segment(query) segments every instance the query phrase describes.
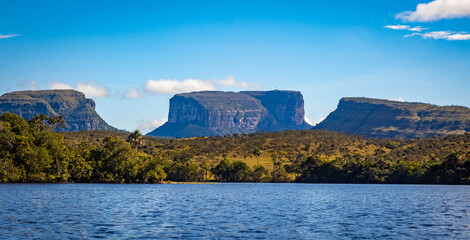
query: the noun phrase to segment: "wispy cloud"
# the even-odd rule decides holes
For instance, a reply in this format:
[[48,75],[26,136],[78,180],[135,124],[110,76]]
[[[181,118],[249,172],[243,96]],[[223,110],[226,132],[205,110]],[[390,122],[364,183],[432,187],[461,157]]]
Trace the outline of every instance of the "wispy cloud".
[[20,89],[31,90],[40,90],[40,87],[37,81],[35,80],[22,80],[18,85],[18,86]]
[[109,92],[107,88],[98,84],[94,82],[90,83],[91,84],[85,83],[77,82],[76,86],[76,90],[83,92],[86,96],[91,97],[102,98],[109,97]]
[[87,97],[94,98],[105,98],[109,97],[109,90],[105,87],[93,81],[89,83],[77,82],[74,87],[71,85],[64,82],[54,81],[50,84],[50,89],[74,89],[78,91],[83,92]]
[[387,25],[383,27],[386,28],[396,30],[403,30],[415,32],[410,34],[404,35],[404,37],[409,37],[420,36],[424,39],[444,39],[449,41],[462,40],[470,40],[470,35],[466,32],[457,32],[448,30],[446,31],[435,31],[420,33],[423,31],[428,29],[430,28],[426,28],[419,26],[412,27],[408,25],[401,25],[399,24],[395,25]]
[[6,39],[16,37],[21,35],[18,34],[11,34],[3,35],[5,34],[0,34],[0,39]]
[[242,81],[236,81],[232,75],[224,79],[209,80],[193,79],[176,80],[172,79],[151,79],[146,82],[144,86],[145,91],[156,94],[168,94],[168,95],[188,92],[209,90],[211,91],[218,90],[222,87],[232,87],[242,89],[257,89],[262,88],[257,84],[252,84]]
[[412,22],[426,22],[435,21],[443,19],[448,19],[470,17],[470,0],[435,0],[428,3],[422,3],[418,4],[415,11],[407,11],[397,14],[396,17],[405,21]]
[[383,27],[386,28],[396,30],[406,30],[410,29],[410,26],[406,25],[402,25],[399,24],[395,25],[387,25]]
[[470,34],[469,34],[465,32],[442,31],[432,31],[434,32],[418,33],[414,33],[407,35],[403,36],[405,37],[421,36],[424,39],[442,39],[450,41],[463,40],[470,40]]
[[390,99],[393,101],[405,102],[405,99],[402,97],[397,97],[399,98]]
[[138,121],[138,124],[137,129],[143,133],[145,134],[151,131],[167,122],[167,118],[163,118],[159,120],[158,119],[154,120],[147,121],[143,120]]
[[234,77],[232,76],[228,76],[227,78],[219,80],[214,80],[213,82],[217,85],[227,87],[233,87],[245,89],[258,89],[261,87],[257,84],[251,84],[244,81],[236,81]]
[[425,28],[418,26],[415,27],[413,27],[408,29],[409,31],[420,32],[424,30],[426,30],[430,28]]
[[383,27],[386,28],[396,30],[405,30],[417,32],[420,32],[424,30],[429,29],[430,28],[424,28],[420,26],[417,26],[413,27],[406,25],[402,25],[399,24],[395,25],[387,25]]
[[129,88],[125,94],[125,98],[130,99],[137,99],[142,98],[145,94],[139,91],[137,88],[133,87],[134,88]]
[[53,89],[75,89],[72,86],[66,83],[57,81],[53,81],[50,85],[50,88]]

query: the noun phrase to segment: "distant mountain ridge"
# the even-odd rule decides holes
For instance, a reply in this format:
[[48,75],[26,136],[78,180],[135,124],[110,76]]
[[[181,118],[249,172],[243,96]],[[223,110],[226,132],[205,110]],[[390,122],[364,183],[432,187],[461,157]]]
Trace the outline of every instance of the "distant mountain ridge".
[[117,129],[107,124],[98,114],[95,110],[95,102],[91,99],[87,99],[83,93],[73,90],[37,90],[33,91],[19,91],[7,93],[0,97],[0,114],[8,112],[17,114],[25,119],[31,119],[40,114],[51,116],[63,116],[66,123],[65,128],[59,130],[66,131],[97,130],[104,130],[115,131]]
[[[162,137],[180,137],[210,136],[242,133],[250,133],[262,131],[276,131],[306,129],[313,127],[305,122],[304,102],[302,94],[297,91],[288,91],[274,90],[272,91],[249,91],[235,92],[207,91],[177,94],[170,99],[170,106],[167,123],[146,135]],[[378,138],[399,138],[403,139],[432,137],[438,135],[461,134],[470,131],[470,108],[462,106],[439,106],[431,104],[412,102],[405,102],[368,98],[347,97],[341,99],[336,110],[329,114],[326,119],[313,128]],[[83,93],[73,90],[39,90],[10,92],[0,96],[0,114],[9,112],[17,114],[25,119],[31,119],[40,114],[51,116],[63,116],[67,125],[60,131],[102,130],[114,131],[118,130],[105,122],[95,110],[95,102],[91,99],[87,99]]]
[[171,137],[185,137],[221,135],[239,133],[247,133],[265,130],[270,131],[305,129],[312,128],[304,121],[304,105],[302,93],[295,91],[283,91],[275,90],[273,91],[252,91],[236,92],[206,91],[178,94],[170,99],[170,106],[168,122],[148,134],[152,136]]
[[337,108],[334,112],[330,113],[326,119],[313,128],[321,130],[321,129],[380,138],[401,138],[405,139],[422,137],[429,137],[438,135],[461,134],[470,131],[470,108],[461,106],[438,106],[430,104],[410,102],[393,101],[380,99],[364,98],[342,98],[339,103]]

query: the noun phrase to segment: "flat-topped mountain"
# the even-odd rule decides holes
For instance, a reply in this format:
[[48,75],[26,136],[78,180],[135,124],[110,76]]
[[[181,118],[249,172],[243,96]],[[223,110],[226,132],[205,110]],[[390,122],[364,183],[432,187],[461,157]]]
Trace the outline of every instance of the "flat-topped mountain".
[[336,110],[329,114],[327,118],[316,126],[315,129],[324,129],[332,131],[342,132],[380,138],[409,138],[428,137],[437,135],[460,134],[470,131],[470,109],[462,106],[438,106],[430,104],[407,102],[392,101],[379,99],[363,98],[342,98],[340,101]]
[[36,91],[20,91],[8,93],[0,96],[0,114],[8,112],[17,114],[25,119],[31,119],[40,114],[51,116],[63,116],[66,123],[65,128],[59,130],[66,131],[97,130],[118,130],[107,124],[98,114],[95,110],[95,102],[91,99],[87,99],[83,93],[73,90],[38,90]]
[[276,90],[272,91],[253,91],[235,92],[207,91],[178,94],[170,99],[170,108],[168,118],[168,122],[148,134],[152,136],[177,137],[211,136],[238,133],[249,133],[263,130],[272,131],[277,131],[291,129],[307,129],[312,127],[304,121],[304,104],[302,94],[296,91],[283,91]]

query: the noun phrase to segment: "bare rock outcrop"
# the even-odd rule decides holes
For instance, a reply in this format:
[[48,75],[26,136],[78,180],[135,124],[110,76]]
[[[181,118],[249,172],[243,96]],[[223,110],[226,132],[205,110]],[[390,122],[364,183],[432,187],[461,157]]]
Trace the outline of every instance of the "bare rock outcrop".
[[148,134],[152,136],[171,137],[185,137],[221,135],[239,133],[248,133],[260,131],[276,131],[292,129],[307,129],[311,127],[304,121],[304,105],[303,98],[300,92],[292,91],[256,91],[234,92],[207,91],[178,94],[170,99],[170,106],[168,122]]

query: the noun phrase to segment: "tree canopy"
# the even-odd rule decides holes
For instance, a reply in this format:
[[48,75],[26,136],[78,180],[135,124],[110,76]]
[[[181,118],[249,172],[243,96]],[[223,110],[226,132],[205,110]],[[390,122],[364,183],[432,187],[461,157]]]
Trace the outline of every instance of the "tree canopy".
[[259,133],[255,134],[239,134],[231,136],[182,139],[161,139],[143,136],[138,130],[131,133],[99,131],[90,131],[59,133],[55,130],[61,123],[62,118],[40,115],[28,121],[14,114],[6,113],[0,116],[0,182],[45,182],[156,183],[167,181],[188,181],[193,182],[210,181],[233,182],[288,182],[331,183],[419,183],[442,184],[470,184],[470,134],[457,135],[411,140],[381,139],[366,138],[325,131],[307,130]]

